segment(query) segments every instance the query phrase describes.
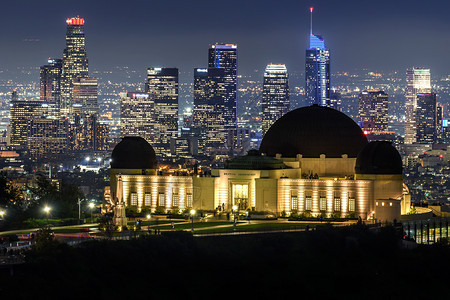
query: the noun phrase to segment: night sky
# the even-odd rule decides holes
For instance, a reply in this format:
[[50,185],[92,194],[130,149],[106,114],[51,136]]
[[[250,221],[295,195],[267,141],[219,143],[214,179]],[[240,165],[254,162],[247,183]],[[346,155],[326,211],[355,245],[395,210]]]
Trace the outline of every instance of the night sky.
[[449,56],[450,40],[449,1],[389,0],[366,1],[356,0],[339,1],[335,0],[310,1],[256,0],[247,1],[229,0],[215,1],[209,0],[175,1],[97,0],[2,0],[0,24],[0,68],[35,67],[45,64],[48,57],[60,58],[64,47],[65,18],[78,15],[86,20],[85,28],[90,68],[107,71],[115,66],[128,66],[139,70],[151,66],[179,67],[181,72],[191,71],[195,67],[207,66],[207,46],[214,42],[234,42],[238,44],[239,74],[248,74],[257,69],[263,69],[267,63],[286,63],[289,71],[303,72],[305,51],[309,30],[309,6],[314,6],[314,33],[322,35],[331,51],[331,71],[350,71],[363,68],[382,71],[403,70],[412,66],[431,67],[433,75],[450,73],[450,61]]

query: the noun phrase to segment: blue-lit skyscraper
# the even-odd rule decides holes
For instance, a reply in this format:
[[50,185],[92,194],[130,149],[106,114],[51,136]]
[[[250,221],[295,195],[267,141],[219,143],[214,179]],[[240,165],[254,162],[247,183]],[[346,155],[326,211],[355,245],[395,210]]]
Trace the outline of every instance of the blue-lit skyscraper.
[[324,39],[320,36],[312,34],[312,15],[313,7],[310,8],[311,16],[311,20],[310,43],[309,47],[306,51],[305,77],[306,81],[305,88],[305,93],[307,104],[317,104],[323,106],[330,106],[330,55],[329,50],[325,48],[325,44]]

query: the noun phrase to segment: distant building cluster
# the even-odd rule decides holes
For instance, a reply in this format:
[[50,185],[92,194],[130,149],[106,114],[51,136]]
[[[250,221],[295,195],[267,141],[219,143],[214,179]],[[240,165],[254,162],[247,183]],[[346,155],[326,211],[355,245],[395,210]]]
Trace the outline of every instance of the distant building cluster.
[[[209,163],[223,165],[226,160],[258,148],[268,129],[293,108],[292,95],[302,94],[305,103],[342,110],[342,97],[348,97],[342,89],[331,89],[330,78],[330,50],[326,47],[324,38],[313,33],[311,8],[311,26],[308,46],[305,53],[305,75],[304,88],[290,91],[288,66],[280,63],[268,63],[265,69],[261,84],[257,83],[255,99],[244,102],[256,104],[258,112],[251,122],[244,116],[237,117],[238,55],[238,45],[233,43],[216,43],[209,46],[206,65],[194,69],[192,81],[192,107],[180,113],[180,96],[179,69],[171,67],[148,67],[144,90],[135,89],[119,93],[117,99],[120,112],[113,134],[115,138],[130,136],[142,137],[153,146],[155,153],[161,162],[174,163],[182,159],[192,159],[191,162]],[[85,44],[84,19],[79,17],[67,19],[66,45],[61,59],[49,59],[47,64],[40,68],[40,101],[18,100],[17,91],[13,91],[10,106],[11,121],[5,139],[15,149],[22,149],[30,157],[42,158],[55,154],[66,154],[75,151],[108,151],[111,140],[108,126],[99,122],[98,80],[90,75]],[[351,91],[352,104],[358,110],[352,115],[370,141],[383,140],[392,141],[405,157],[413,153],[411,145],[445,143],[450,141],[450,128],[444,116],[444,109],[438,102],[438,96],[432,88],[430,69],[416,67],[407,70],[405,96],[404,119],[397,118],[395,132],[389,118],[389,90],[369,86]],[[398,135],[398,127],[404,128],[404,138]],[[368,73],[375,77],[382,76],[377,73]]]
[[70,151],[97,151],[108,150],[108,127],[100,123],[98,119],[99,112],[98,99],[98,83],[96,78],[89,76],[88,67],[88,61],[85,47],[84,24],[84,19],[77,17],[67,19],[66,46],[64,50],[62,59],[49,59],[47,65],[40,67],[40,101],[19,100],[14,90],[10,107],[11,128],[10,143],[16,150],[25,150],[30,157],[41,158],[56,154],[64,154]]

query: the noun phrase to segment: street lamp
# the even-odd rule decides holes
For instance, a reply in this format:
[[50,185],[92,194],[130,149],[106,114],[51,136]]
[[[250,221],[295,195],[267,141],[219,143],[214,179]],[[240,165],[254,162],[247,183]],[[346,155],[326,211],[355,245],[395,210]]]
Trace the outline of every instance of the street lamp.
[[3,210],[0,210],[0,214],[1,220],[4,220],[4,215],[7,213]]
[[235,205],[233,205],[232,208],[234,215],[234,222],[233,226],[235,227],[237,222],[236,217],[236,215],[238,207]]
[[48,206],[45,206],[44,209],[45,214],[46,212],[47,225],[49,224],[48,219],[49,214],[51,210],[52,209]]
[[91,213],[91,223],[93,223],[93,212],[92,214],[93,209],[95,206],[95,205],[92,201],[91,203],[90,201],[89,206]]
[[190,212],[191,216],[192,227],[191,228],[191,232],[194,232],[194,216],[196,212],[193,208]]
[[81,221],[81,200],[82,199],[78,198],[78,207],[79,205],[78,209],[79,207],[78,212],[78,225],[80,225]]

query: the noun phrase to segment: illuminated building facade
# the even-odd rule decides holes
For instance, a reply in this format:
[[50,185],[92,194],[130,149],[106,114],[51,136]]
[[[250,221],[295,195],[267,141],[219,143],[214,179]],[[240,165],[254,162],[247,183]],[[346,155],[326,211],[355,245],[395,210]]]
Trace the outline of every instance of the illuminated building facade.
[[421,143],[433,143],[437,141],[436,131],[437,119],[437,115],[436,108],[437,110],[436,93],[417,93],[416,104],[416,142]]
[[443,142],[443,106],[437,105],[436,110],[436,138],[438,142]]
[[105,151],[109,150],[108,135],[109,137],[109,126],[106,124],[101,124],[99,120],[97,114],[93,114],[85,117],[84,122],[85,138],[86,140],[85,145],[87,150],[101,151]]
[[139,92],[120,93],[120,119],[121,137],[130,136],[138,136],[144,138],[147,142],[152,143],[155,137],[154,138],[155,103],[152,95],[151,94]]
[[29,136],[27,140],[28,145],[27,145],[30,156],[37,158],[42,158],[49,155],[62,154],[66,152],[69,146],[68,131],[68,121],[66,118],[62,119],[44,118],[35,118],[31,120],[30,125]]
[[417,98],[417,94],[424,93],[431,93],[430,69],[420,68],[413,68],[407,70],[406,77],[406,90],[405,97],[406,95],[405,112],[405,137],[404,144],[411,144],[416,142],[416,137],[417,131],[416,120]]
[[330,107],[331,104],[330,99],[330,51],[326,49],[324,40],[321,36],[312,34],[312,14],[313,8],[311,8],[311,20],[310,43],[309,47],[306,51],[305,78],[306,79],[305,88],[305,98],[309,104],[318,104],[318,105]]
[[117,201],[138,210],[147,209],[153,211],[159,208],[167,210],[192,208],[202,210],[229,212],[235,204],[241,212],[246,210],[264,212],[277,215],[294,213],[315,216],[358,216],[364,219],[392,220],[409,211],[410,200],[409,195],[403,184],[402,169],[402,160],[397,150],[388,142],[377,141],[369,143],[358,125],[344,114],[333,109],[317,106],[310,106],[297,109],[288,113],[275,122],[265,135],[259,150],[249,151],[248,155],[227,161],[224,169],[213,169],[210,177],[157,175],[157,165],[155,151],[144,139],[137,137],[126,137],[117,145],[112,154],[110,200],[115,198],[105,205],[111,209]]
[[288,112],[290,107],[289,96],[289,89],[287,67],[283,64],[268,64],[264,73],[263,88],[263,93],[261,107],[262,105],[262,133],[264,135],[274,122]]
[[196,68],[194,71],[194,97],[193,120],[193,131],[195,136],[198,137],[198,151],[203,154],[210,156],[216,152],[227,148],[228,135],[226,113],[225,103],[226,93],[227,95],[225,69],[221,68]]
[[365,132],[370,133],[374,132],[375,133],[388,132],[388,94],[383,91],[377,90],[365,90],[360,93],[359,98],[359,106],[358,121],[360,126]]
[[330,107],[337,110],[342,111],[342,99],[341,93],[333,89],[330,93]]
[[73,88],[72,92],[73,98],[73,102],[72,107],[73,111],[73,115],[79,115],[83,117],[87,115],[95,114],[99,114],[98,97],[98,82],[96,78],[90,77],[78,77],[73,80]]
[[40,68],[40,100],[48,103],[52,111],[54,111],[49,113],[57,116],[58,107],[61,97],[61,85],[62,63],[62,59],[48,59],[48,65],[45,65]]
[[108,125],[104,124],[100,124],[97,114],[93,114],[82,116],[78,115],[78,114],[74,116],[74,121],[69,123],[68,129],[69,131],[69,149],[76,151],[90,150],[95,151],[105,151],[109,149],[108,141]]
[[146,92],[152,96],[154,101],[154,106],[155,116],[153,128],[154,132],[154,139],[152,144],[158,156],[170,156],[171,152],[170,148],[171,140],[175,140],[178,136],[178,99],[179,95],[178,70],[177,68],[148,68],[147,73]]
[[67,26],[66,39],[66,47],[63,52],[61,83],[61,101],[59,106],[61,115],[64,116],[71,116],[71,111],[73,103],[73,83],[76,78],[83,77],[88,77],[88,61],[85,46],[84,23],[84,18],[75,17],[66,19]]
[[213,44],[215,45],[210,45],[208,59],[208,68],[221,68],[224,72],[224,78],[223,82],[224,86],[223,103],[223,116],[225,120],[225,125],[224,129],[227,133],[227,142],[226,146],[230,148],[234,146],[236,137],[236,129],[237,125],[236,110],[237,76],[237,44]]
[[10,113],[11,135],[10,144],[16,148],[27,148],[27,140],[29,133],[31,120],[34,118],[40,117],[47,114],[48,110],[48,106],[46,102],[40,101],[33,101],[13,100],[10,104]]

